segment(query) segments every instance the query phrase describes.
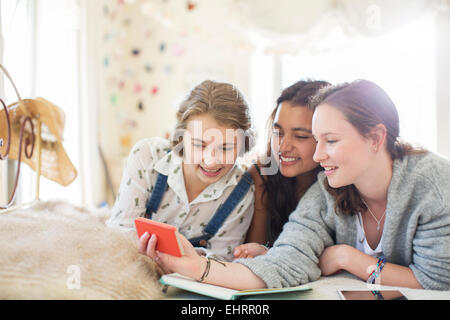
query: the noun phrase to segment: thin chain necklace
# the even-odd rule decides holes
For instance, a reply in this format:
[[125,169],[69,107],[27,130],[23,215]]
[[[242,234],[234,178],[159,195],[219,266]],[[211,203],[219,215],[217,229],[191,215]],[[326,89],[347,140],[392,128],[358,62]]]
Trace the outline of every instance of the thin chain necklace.
[[369,212],[375,220],[377,223],[377,231],[381,230],[380,229],[380,224],[384,217],[386,213],[386,209],[384,212],[381,218],[379,219],[381,220],[378,220],[371,210],[367,204],[364,200],[364,199],[361,198],[362,201],[366,206]]

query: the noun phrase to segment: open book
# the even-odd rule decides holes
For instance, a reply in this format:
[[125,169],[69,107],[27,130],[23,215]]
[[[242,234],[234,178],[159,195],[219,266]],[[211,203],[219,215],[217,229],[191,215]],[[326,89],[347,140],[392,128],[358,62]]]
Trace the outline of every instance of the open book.
[[267,294],[292,292],[297,291],[307,291],[312,289],[305,285],[293,287],[249,290],[240,291],[204,283],[200,283],[188,277],[186,277],[176,273],[171,273],[173,274],[164,275],[160,278],[160,282],[164,285],[172,286],[199,294],[223,300],[234,300],[244,296]]

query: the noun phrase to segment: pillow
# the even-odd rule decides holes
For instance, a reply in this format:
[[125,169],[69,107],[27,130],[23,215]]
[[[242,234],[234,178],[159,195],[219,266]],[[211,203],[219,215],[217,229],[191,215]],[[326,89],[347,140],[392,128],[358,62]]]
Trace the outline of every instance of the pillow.
[[49,202],[37,202],[27,208],[18,208],[0,215],[0,299],[160,299],[164,297],[155,264],[151,259],[138,253],[137,244],[137,236],[134,230],[124,231],[107,227],[105,223],[110,214],[109,210],[89,209],[81,208],[59,200]]

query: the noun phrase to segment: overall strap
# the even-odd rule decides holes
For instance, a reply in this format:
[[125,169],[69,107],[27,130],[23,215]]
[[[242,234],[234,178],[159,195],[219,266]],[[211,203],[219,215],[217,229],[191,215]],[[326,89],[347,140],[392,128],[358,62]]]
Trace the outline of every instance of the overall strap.
[[214,236],[223,224],[226,219],[240,202],[244,196],[248,191],[250,187],[253,183],[253,180],[249,172],[245,172],[239,182],[223,204],[216,212],[203,231],[203,235],[189,239],[194,247],[206,247],[208,240]]
[[[146,207],[145,218],[151,219],[153,213],[156,213],[159,207],[166,189],[168,176],[159,173],[151,195],[146,204]],[[170,147],[167,151],[168,154],[171,150]]]
[[167,186],[167,181],[168,177],[167,176],[160,173],[159,173],[155,184],[151,195],[146,205],[146,210],[145,217],[149,219],[153,218],[152,217],[152,214],[157,211],[159,207]]

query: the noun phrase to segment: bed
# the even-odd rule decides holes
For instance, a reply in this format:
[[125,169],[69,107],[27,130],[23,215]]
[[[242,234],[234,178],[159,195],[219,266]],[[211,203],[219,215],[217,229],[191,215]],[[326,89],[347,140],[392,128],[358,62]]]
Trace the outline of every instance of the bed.
[[0,248],[0,299],[160,299],[164,298],[154,263],[151,259],[138,253],[137,246],[137,237],[135,231],[124,231],[107,227],[104,222],[109,216],[109,209],[89,209],[75,206],[64,201],[55,201],[47,202],[37,201],[24,208],[17,208],[5,214],[0,214],[0,240],[2,244]]
[[[108,209],[83,208],[63,201],[40,201],[39,196],[40,177],[43,176],[63,186],[69,185],[77,177],[77,172],[65,151],[62,142],[64,123],[64,112],[57,106],[44,98],[22,99],[11,77],[5,67],[0,64],[0,68],[10,81],[17,95],[18,101],[7,105],[0,97],[0,160],[10,159],[17,160],[17,168],[14,186],[6,204],[0,203],[0,299],[159,299],[163,297],[154,262],[149,258],[139,254],[137,248],[137,237],[134,229],[126,232],[106,227],[105,220],[111,215]],[[15,204],[15,195],[22,163],[26,164],[36,172],[36,200],[30,203]]]

